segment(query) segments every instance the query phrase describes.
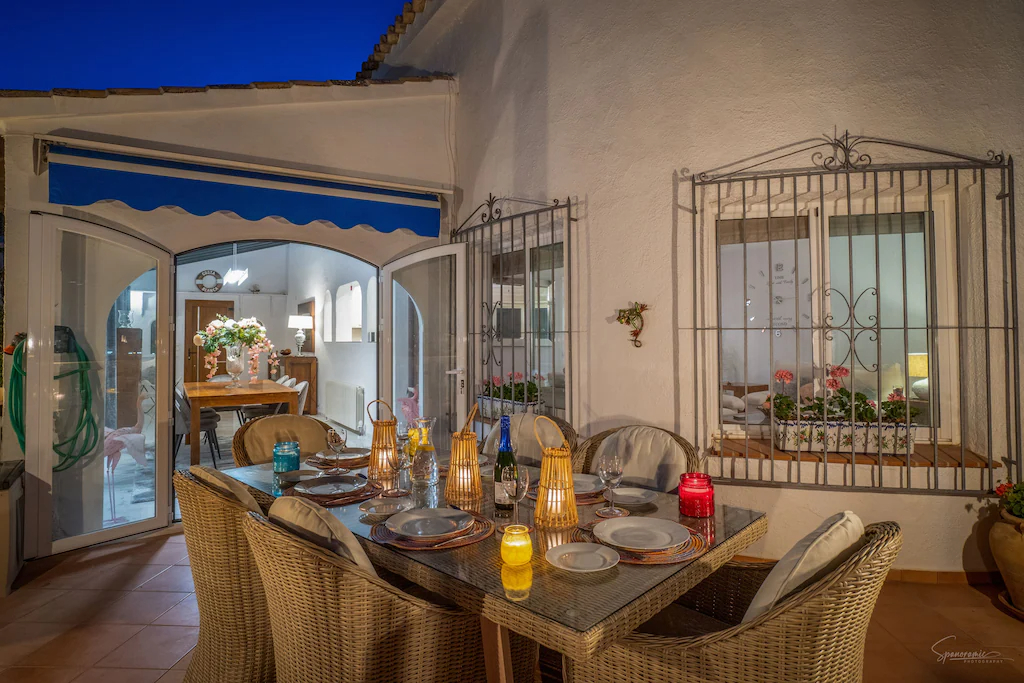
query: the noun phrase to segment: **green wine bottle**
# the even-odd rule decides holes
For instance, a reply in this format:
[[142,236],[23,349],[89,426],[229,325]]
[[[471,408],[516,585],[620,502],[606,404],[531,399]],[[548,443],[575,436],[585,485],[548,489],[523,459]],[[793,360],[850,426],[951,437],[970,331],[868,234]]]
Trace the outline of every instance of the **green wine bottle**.
[[513,477],[517,475],[517,464],[511,443],[510,430],[510,418],[507,414],[500,417],[500,436],[497,455],[494,470],[494,508],[499,511],[511,511],[513,507],[513,501],[506,492],[502,482],[502,476],[506,468],[513,468]]

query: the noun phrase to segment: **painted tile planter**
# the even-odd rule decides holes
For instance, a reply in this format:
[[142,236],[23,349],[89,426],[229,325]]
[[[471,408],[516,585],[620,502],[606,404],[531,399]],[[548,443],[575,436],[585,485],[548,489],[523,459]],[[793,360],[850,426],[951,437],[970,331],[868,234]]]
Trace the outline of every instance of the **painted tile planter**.
[[482,395],[478,395],[477,400],[480,416],[490,419],[497,419],[504,415],[509,415],[523,413],[532,413],[539,414],[538,408],[544,403],[541,401],[523,402]]
[[785,451],[825,452],[826,448],[828,452],[849,453],[853,452],[867,454],[877,453],[898,455],[907,453],[908,447],[912,451],[914,447],[914,424],[908,425],[901,423],[854,423],[838,421],[822,422],[793,421],[775,420],[773,424],[773,437],[776,448]]

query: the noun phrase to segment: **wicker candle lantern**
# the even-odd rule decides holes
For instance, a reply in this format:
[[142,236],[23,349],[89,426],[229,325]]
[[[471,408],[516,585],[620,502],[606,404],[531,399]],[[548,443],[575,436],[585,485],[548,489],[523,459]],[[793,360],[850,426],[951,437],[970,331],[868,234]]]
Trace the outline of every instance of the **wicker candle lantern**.
[[571,452],[568,442],[564,438],[561,447],[545,447],[537,431],[537,420],[546,419],[558,428],[557,424],[545,416],[540,416],[535,419],[535,435],[542,448],[542,459],[537,498],[534,515],[534,524],[539,529],[558,529],[576,527],[578,520],[572,473]]
[[471,431],[461,431],[452,433],[452,448],[445,490],[445,498],[448,503],[459,505],[467,505],[483,499],[483,493],[478,455],[477,434]]
[[[367,412],[373,426],[372,438],[367,475],[368,479],[376,481],[389,480],[393,475],[390,462],[397,449],[396,428],[397,420],[389,404],[378,398],[367,405]],[[380,419],[374,420],[370,412],[370,407],[377,402],[386,407],[391,414],[391,419]],[[381,416],[378,408],[378,418]]]

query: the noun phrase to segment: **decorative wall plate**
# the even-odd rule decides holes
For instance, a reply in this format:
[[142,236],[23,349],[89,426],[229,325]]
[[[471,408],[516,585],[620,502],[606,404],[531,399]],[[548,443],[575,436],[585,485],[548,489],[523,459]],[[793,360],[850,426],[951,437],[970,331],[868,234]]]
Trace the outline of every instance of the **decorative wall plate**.
[[224,283],[222,276],[217,271],[208,269],[198,273],[195,279],[195,283],[198,290],[204,293],[216,293],[220,291]]

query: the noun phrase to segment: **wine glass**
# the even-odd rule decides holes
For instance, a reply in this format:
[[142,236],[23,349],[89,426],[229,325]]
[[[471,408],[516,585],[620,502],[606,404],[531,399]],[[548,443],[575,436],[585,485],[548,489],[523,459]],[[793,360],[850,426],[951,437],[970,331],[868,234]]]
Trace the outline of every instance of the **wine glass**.
[[[505,493],[512,501],[513,505],[513,519],[512,524],[519,525],[518,508],[519,502],[525,497],[529,487],[529,473],[526,467],[520,466],[516,467],[512,466],[508,466],[501,470],[501,483]],[[531,524],[526,526],[532,529]],[[506,527],[509,525],[505,524],[501,526]],[[503,527],[499,530],[504,531]]]
[[[331,429],[327,432],[327,442],[328,446],[334,455],[331,460],[336,463],[346,447],[347,441],[347,433],[345,429],[339,428],[341,430]],[[348,468],[335,466],[328,470],[321,472],[321,476],[326,475],[332,475],[345,474],[350,471]]]
[[408,460],[407,454],[403,448],[399,447],[394,449],[389,449],[385,451],[386,459],[390,469],[393,478],[394,486],[384,491],[381,495],[387,497],[400,497],[409,495],[410,491],[402,486],[402,473],[406,469]]
[[609,506],[598,510],[594,513],[600,517],[613,518],[627,516],[629,512],[620,508],[616,508],[614,502],[614,489],[621,481],[623,474],[623,458],[618,452],[608,449],[598,458],[597,469],[598,474],[608,491]]

